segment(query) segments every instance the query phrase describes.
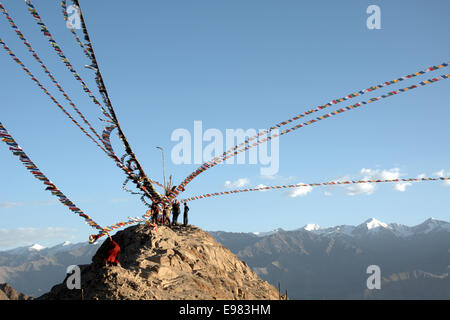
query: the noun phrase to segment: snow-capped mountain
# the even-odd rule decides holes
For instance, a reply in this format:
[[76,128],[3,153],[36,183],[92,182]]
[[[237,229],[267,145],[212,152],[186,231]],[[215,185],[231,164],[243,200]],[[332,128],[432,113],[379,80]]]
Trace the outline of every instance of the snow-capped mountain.
[[83,245],[86,245],[86,243],[73,244],[69,241],[65,241],[65,242],[49,248],[47,249],[48,253],[54,254],[55,253],[67,251],[75,249]]
[[[400,224],[394,223],[389,224],[378,220],[374,218],[371,218],[356,226],[342,225],[325,228],[313,223],[308,224],[301,228],[292,231],[305,231],[314,233],[318,235],[332,236],[343,236],[358,237],[391,235],[402,238],[422,234],[433,232],[450,232],[450,222],[442,221],[432,218],[430,218],[418,225],[412,227]],[[279,228],[269,232],[253,232],[253,234],[262,237],[286,231],[280,228]]]
[[[449,273],[450,257],[448,250],[450,242],[450,223],[431,218],[415,226],[406,226],[401,224],[387,223],[373,218],[355,226],[345,225],[323,228],[315,224],[308,224],[301,228],[289,231],[282,231],[263,237],[258,237],[249,233],[210,233],[214,237],[249,265],[264,280],[276,285],[280,281],[289,291],[289,297],[296,299],[444,299],[450,299]],[[381,290],[365,290],[367,278],[366,270],[368,266],[374,264],[380,266],[382,275]]]
[[[373,218],[355,226],[344,225],[322,228],[315,224],[308,224],[301,228],[289,231],[281,231],[260,237],[247,233],[210,232],[212,236],[249,265],[264,280],[276,285],[279,281],[285,285],[293,299],[363,299],[367,298],[392,299],[450,299],[450,280],[449,274],[450,256],[448,251],[450,242],[450,223],[430,218],[417,226],[406,226],[401,224],[387,223]],[[364,290],[367,278],[366,270],[368,266],[374,264],[380,266],[382,274],[382,290]]]
[[36,243],[37,244],[34,244],[27,249],[30,251],[40,251],[46,249],[46,247],[40,245]]
[[443,221],[438,220],[433,218],[430,218],[423,223],[411,228],[414,233],[427,233],[439,231],[449,231],[450,233],[450,223]]
[[9,254],[14,255],[21,255],[33,253],[36,253],[46,249],[46,247],[42,246],[41,245],[36,243],[30,246],[26,246],[20,247],[13,249],[5,251],[6,252]]
[[307,231],[317,231],[321,229],[321,227],[319,225],[315,224],[308,224],[304,226],[303,229]]
[[[344,225],[323,228],[315,224],[308,224],[295,230],[287,231],[279,228],[268,232],[236,233],[222,231],[210,232],[212,236],[258,272],[262,278],[276,285],[278,281],[285,284],[292,297],[309,299],[314,298],[346,298],[350,295],[362,297],[360,292],[361,284],[366,282],[366,267],[371,264],[380,264],[387,280],[398,279],[400,287],[407,280],[418,285],[410,290],[412,298],[423,297],[424,291],[434,298],[448,298],[448,266],[450,262],[448,252],[450,240],[450,223],[431,218],[415,226],[383,222],[376,219],[369,219],[356,226]],[[36,245],[0,252],[0,282],[8,282],[16,289],[32,296],[38,296],[47,291],[64,277],[68,265],[90,263],[92,255],[96,252],[100,244],[90,245],[86,242],[75,244],[65,242],[47,249]],[[396,297],[399,286],[390,291],[385,287],[382,291],[386,297]],[[432,274],[432,278],[414,280],[418,274]],[[447,295],[439,294],[442,285]],[[331,278],[335,283],[329,284]]]
[[64,242],[59,244],[51,247],[45,247],[37,243],[30,246],[19,247],[17,248],[5,251],[3,252],[13,255],[18,255],[41,254],[53,254],[61,252],[70,251],[88,245],[88,242],[83,242],[74,244],[69,241]]
[[274,234],[285,231],[281,228],[278,228],[271,231],[265,232],[253,232],[251,233],[259,237],[262,237]]
[[78,265],[90,263],[92,256],[98,249],[103,241],[100,241],[95,245],[84,242],[73,244],[67,240],[66,242],[47,248],[39,244],[35,244],[6,251],[0,251],[0,283],[9,283],[17,290],[36,297],[46,292],[65,275],[67,266],[72,265]]
[[374,218],[371,218],[363,223],[367,228],[369,230],[376,230],[380,228],[390,229],[389,225]]
[[354,236],[361,236],[369,234],[372,235],[376,234],[381,232],[392,231],[392,227],[385,223],[378,220],[374,218],[370,218],[361,224],[355,227],[351,234]]

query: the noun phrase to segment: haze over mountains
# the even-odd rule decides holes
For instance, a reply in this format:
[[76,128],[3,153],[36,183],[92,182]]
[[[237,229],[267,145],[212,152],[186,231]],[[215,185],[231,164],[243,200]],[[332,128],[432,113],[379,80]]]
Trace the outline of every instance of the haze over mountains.
[[[372,218],[357,226],[343,225],[327,228],[323,228],[316,224],[308,224],[301,228],[291,231],[308,231],[322,235],[333,235],[344,234],[350,236],[363,236],[369,234],[374,234],[380,232],[387,232],[398,237],[407,237],[415,234],[432,232],[433,231],[450,231],[450,223],[432,218],[427,219],[426,221],[416,226],[411,227],[400,224],[393,223],[389,224],[379,221],[374,218]],[[266,232],[253,232],[252,234],[260,237],[270,235],[281,232],[285,232],[285,230],[279,228],[272,231]]]
[[[401,298],[410,299],[450,299],[450,280],[449,276],[450,260],[450,223],[430,218],[421,224],[413,227],[397,224],[387,224],[372,218],[357,226],[342,225],[329,228],[321,228],[316,225],[309,225],[293,231],[277,230],[264,234],[216,232],[211,233],[217,240],[229,248],[241,259],[247,262],[264,280],[274,283],[279,281],[289,289],[291,298],[306,299],[374,299],[378,298],[393,299]],[[382,279],[381,290],[368,290],[366,282],[369,275],[365,272],[370,265],[380,266]]]
[[[269,232],[252,233],[210,232],[212,236],[244,261],[263,279],[275,285],[280,281],[283,289],[288,289],[290,299],[375,299],[379,298],[392,299],[400,298],[411,299],[450,299],[450,223],[430,218],[419,225],[411,227],[395,223],[387,224],[372,218],[357,226],[343,225],[327,228],[312,224],[290,231],[279,229]],[[7,282],[16,290],[35,297],[39,296],[64,279],[67,265],[89,263],[99,246],[85,243],[72,244],[67,242],[50,248],[36,245],[0,252],[0,283]],[[367,290],[366,280],[370,276],[366,272],[368,265],[380,266],[382,279],[381,290]]]
[[66,268],[70,265],[88,264],[100,245],[90,245],[86,242],[74,244],[66,242],[50,248],[46,248],[38,244],[27,247],[22,247],[6,251],[0,252],[0,283],[8,283],[17,291],[25,293],[30,296],[36,297],[41,295],[48,291],[50,287],[65,278],[66,272]]

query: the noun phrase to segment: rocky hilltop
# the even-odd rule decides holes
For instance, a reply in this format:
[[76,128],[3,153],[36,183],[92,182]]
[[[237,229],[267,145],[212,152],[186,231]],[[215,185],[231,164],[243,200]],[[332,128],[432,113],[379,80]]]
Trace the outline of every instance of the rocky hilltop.
[[81,266],[81,289],[69,290],[66,285],[66,279],[60,284],[53,287],[50,292],[38,298],[43,300],[64,299],[96,299],[105,300],[130,299],[278,299],[278,291],[267,282],[260,279],[258,275],[251,270],[246,263],[240,260],[229,250],[213,239],[209,234],[194,226],[159,227],[156,232],[150,227],[146,225],[136,225],[120,231],[111,238],[119,244],[121,249],[118,266],[105,266],[105,260],[109,249],[110,241],[105,241],[93,257],[91,264]]
[[28,300],[33,299],[22,293],[20,293],[13,289],[9,284],[5,283],[1,284],[0,285],[0,300]]

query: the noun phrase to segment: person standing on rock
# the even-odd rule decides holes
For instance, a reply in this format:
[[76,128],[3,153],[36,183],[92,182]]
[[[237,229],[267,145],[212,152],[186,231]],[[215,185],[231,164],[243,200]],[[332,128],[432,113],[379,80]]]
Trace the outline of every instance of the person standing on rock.
[[163,219],[164,211],[164,203],[160,202],[159,204],[158,202],[158,206],[157,210],[158,208],[157,219],[157,223],[162,225],[164,221]]
[[188,223],[188,217],[189,207],[188,207],[186,202],[184,202],[184,211],[183,220],[183,224],[185,227]]
[[156,202],[153,202],[150,211],[151,209],[151,217],[150,219],[151,223],[157,223],[158,216],[159,212],[159,207]]
[[179,201],[175,199],[172,206],[172,225],[176,225],[177,223],[178,217],[180,213],[180,203]]
[[164,203],[163,214],[163,219],[162,223],[163,225],[167,224],[170,225],[170,214],[171,208],[169,204],[168,203]]

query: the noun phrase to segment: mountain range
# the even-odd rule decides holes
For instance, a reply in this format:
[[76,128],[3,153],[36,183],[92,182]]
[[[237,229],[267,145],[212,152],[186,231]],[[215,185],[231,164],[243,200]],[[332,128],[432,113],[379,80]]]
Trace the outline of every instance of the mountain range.
[[100,243],[96,245],[91,245],[85,242],[74,244],[66,242],[49,248],[46,248],[38,244],[27,247],[21,247],[6,251],[0,252],[0,283],[8,283],[16,290],[24,293],[30,296],[36,297],[41,295],[48,291],[53,285],[65,277],[68,265],[76,265],[89,263],[92,257],[99,247]]
[[[374,218],[372,218],[357,226],[343,225],[327,228],[323,228],[316,224],[308,224],[301,228],[291,231],[308,231],[320,235],[330,236],[345,235],[355,237],[362,237],[375,234],[379,232],[383,232],[397,237],[402,238],[420,234],[426,234],[430,232],[446,231],[450,231],[450,223],[431,218],[416,226],[410,227],[405,225],[393,223],[387,224]],[[279,228],[272,231],[266,232],[253,232],[252,234],[261,237],[275,234],[281,232],[285,232],[285,230]]]
[[[410,227],[398,224],[387,224],[372,218],[357,226],[342,225],[328,228],[310,224],[296,230],[286,231],[279,229],[265,233],[244,233],[210,232],[215,238],[253,268],[262,278],[273,284],[279,281],[288,288],[290,298],[303,299],[450,299],[450,223],[431,218],[416,226]],[[381,289],[368,290],[367,285],[368,274],[366,269],[372,265],[378,266],[381,271]]]
[[[411,227],[395,223],[387,224],[372,218],[357,226],[343,225],[325,228],[312,224],[290,231],[279,229],[268,232],[240,233],[219,231],[209,232],[212,236],[244,261],[263,279],[276,286],[280,281],[282,289],[288,289],[290,299],[450,299],[450,223],[431,218],[416,226]],[[99,246],[85,243],[73,244],[66,242],[53,247],[45,248],[37,244],[31,246],[0,252],[0,283],[6,282],[19,291],[31,296],[37,297],[50,290],[52,286],[64,279],[67,266],[74,264],[80,265],[89,263]],[[371,275],[366,272],[369,265],[378,265],[381,271],[381,289],[367,289],[367,278]]]

